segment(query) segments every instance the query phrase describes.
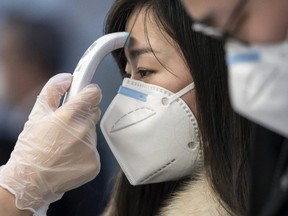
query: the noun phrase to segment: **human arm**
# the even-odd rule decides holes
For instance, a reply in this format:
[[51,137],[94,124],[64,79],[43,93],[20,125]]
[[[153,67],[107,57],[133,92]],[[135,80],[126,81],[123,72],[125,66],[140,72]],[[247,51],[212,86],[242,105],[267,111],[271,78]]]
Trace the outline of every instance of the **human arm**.
[[16,207],[15,202],[15,198],[11,193],[4,189],[5,188],[0,187],[0,211],[3,216],[32,216],[32,212],[27,210],[20,210]]
[[93,179],[98,173],[100,169],[100,162],[98,153],[96,147],[96,123],[100,117],[100,112],[98,105],[102,97],[100,89],[94,85],[90,85],[84,89],[77,95],[58,109],[61,97],[67,91],[70,86],[72,78],[71,74],[60,74],[53,77],[43,88],[25,125],[23,130],[20,135],[9,160],[0,170],[0,185],[16,197],[16,206],[20,209],[26,209],[35,213],[35,215],[45,215],[50,203],[60,199],[66,191],[73,189]]

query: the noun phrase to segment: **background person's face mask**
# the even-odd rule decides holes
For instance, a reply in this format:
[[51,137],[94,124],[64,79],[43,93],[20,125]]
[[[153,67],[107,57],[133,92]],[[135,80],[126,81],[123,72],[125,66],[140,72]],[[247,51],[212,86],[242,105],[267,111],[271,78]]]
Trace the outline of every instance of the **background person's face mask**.
[[242,115],[266,127],[287,137],[288,135],[288,42],[287,41],[274,45],[262,45],[246,46],[233,42],[227,42],[226,49],[227,62],[229,69],[229,83],[231,100],[233,108]]
[[187,105],[180,97],[189,91],[194,88],[194,82],[175,94],[161,87],[149,84],[139,81],[125,78],[120,88],[118,93],[108,108],[101,121],[101,129],[113,153],[130,183],[134,185],[162,182],[176,179],[193,174],[202,164],[202,152],[200,149],[200,136],[197,122],[193,114]]

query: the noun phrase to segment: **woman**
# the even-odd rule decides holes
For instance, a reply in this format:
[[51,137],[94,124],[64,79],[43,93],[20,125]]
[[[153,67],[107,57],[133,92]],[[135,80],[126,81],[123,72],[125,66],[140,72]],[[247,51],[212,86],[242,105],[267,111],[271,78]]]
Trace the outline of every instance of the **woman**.
[[[104,215],[190,215],[246,215],[247,208],[248,187],[247,183],[248,165],[248,147],[252,137],[253,125],[232,111],[228,97],[226,69],[222,42],[209,38],[198,33],[193,32],[191,28],[192,22],[183,9],[178,0],[116,0],[109,13],[106,28],[106,33],[125,31],[130,32],[130,41],[124,52],[120,50],[113,53],[124,76],[162,87],[174,93],[178,92],[186,86],[194,82],[195,88],[189,91],[181,97],[189,107],[197,120],[201,134],[201,148],[204,154],[204,169],[198,167],[189,175],[184,176],[179,180],[133,186],[129,183],[126,176],[120,172],[111,201]],[[126,164],[122,162],[121,155],[116,155],[125,174],[130,173],[125,168]],[[134,50],[140,50],[144,51],[135,55]],[[133,181],[128,174],[129,181]]]
[[[195,162],[190,164],[193,168],[190,175],[183,171],[175,168],[175,172],[169,172],[157,179],[144,179],[144,185],[132,187],[121,171],[110,205],[105,213],[107,215],[199,215],[245,215],[247,210],[247,195],[248,145],[252,137],[251,124],[237,115],[231,110],[227,90],[226,67],[224,63],[222,43],[191,31],[191,22],[177,0],[120,0],[115,3],[108,16],[107,32],[130,31],[130,41],[124,55],[123,50],[114,54],[122,71],[133,79],[124,81],[136,83],[149,89],[153,88],[180,96],[170,103],[181,102],[181,107],[190,107],[187,111],[192,119],[196,118],[198,123],[191,127],[191,133],[197,134],[198,124],[201,134],[201,146],[197,141],[193,148],[200,149],[198,157],[194,154]],[[40,94],[29,120],[20,136],[9,162],[0,170],[0,185],[8,190],[0,188],[0,192],[2,212],[8,212],[8,206],[15,210],[9,215],[31,215],[32,212],[44,215],[50,203],[60,198],[65,191],[76,187],[93,178],[99,169],[99,158],[94,146],[96,138],[94,128],[99,116],[98,104],[102,94],[97,87],[90,86],[68,103],[57,109],[61,96],[70,87],[72,76],[60,75],[49,81]],[[158,135],[159,128],[155,128],[152,134],[144,134],[137,141]],[[133,46],[144,46],[149,48],[133,54]],[[162,158],[168,154],[168,150],[171,146],[167,145],[167,152],[163,151],[157,158]],[[140,180],[134,177],[128,180],[137,185]],[[197,166],[202,164],[201,153],[203,149],[204,166]],[[19,195],[10,190],[15,185]],[[17,207],[31,211],[21,211],[15,207],[15,196]],[[168,133],[161,137],[171,137]],[[180,174],[171,177],[176,171]],[[150,184],[152,180],[159,183]],[[200,140],[196,134],[196,141]],[[151,160],[147,156],[147,163]],[[139,166],[140,173],[143,168]],[[37,157],[31,157],[32,153]],[[61,138],[59,143],[59,133]]]

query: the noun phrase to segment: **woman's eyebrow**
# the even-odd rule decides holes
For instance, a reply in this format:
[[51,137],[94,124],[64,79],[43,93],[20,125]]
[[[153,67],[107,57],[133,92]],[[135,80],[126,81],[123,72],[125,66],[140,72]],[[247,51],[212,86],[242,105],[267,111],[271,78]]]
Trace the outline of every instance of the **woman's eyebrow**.
[[143,47],[145,48],[129,49],[128,48],[127,52],[130,58],[133,60],[137,58],[141,55],[145,54],[154,53],[150,47]]

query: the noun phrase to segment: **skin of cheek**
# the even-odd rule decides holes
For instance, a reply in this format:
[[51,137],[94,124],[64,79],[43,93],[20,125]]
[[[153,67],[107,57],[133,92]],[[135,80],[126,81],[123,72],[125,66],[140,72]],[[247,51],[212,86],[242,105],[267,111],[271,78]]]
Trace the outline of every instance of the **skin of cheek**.
[[[166,76],[172,76],[166,80],[170,81],[167,84],[167,89],[168,89],[175,93],[181,90],[193,82],[193,79],[188,66],[186,65],[184,56],[180,53],[179,52],[179,48],[173,47],[173,52],[171,52],[177,54],[168,59],[171,61],[167,61],[166,64],[170,71],[172,71],[177,77],[171,74]],[[197,117],[195,87],[191,90],[181,97],[189,107],[195,116]],[[173,87],[172,88],[171,83],[173,82],[175,83]]]
[[[176,77],[170,73],[168,75],[167,70],[165,76],[170,78],[162,79],[167,81],[160,86],[162,86],[166,88],[175,93],[181,90],[193,82],[193,80],[188,68],[184,62],[183,61],[180,55],[178,55],[178,59],[177,61],[177,56],[175,60],[176,61],[171,60],[171,67],[170,67],[172,72],[177,71],[177,77]],[[197,113],[196,98],[196,94],[195,87],[191,90],[181,97],[189,107],[197,119]],[[175,83],[172,87],[171,83]],[[175,52],[177,52],[176,49]]]

